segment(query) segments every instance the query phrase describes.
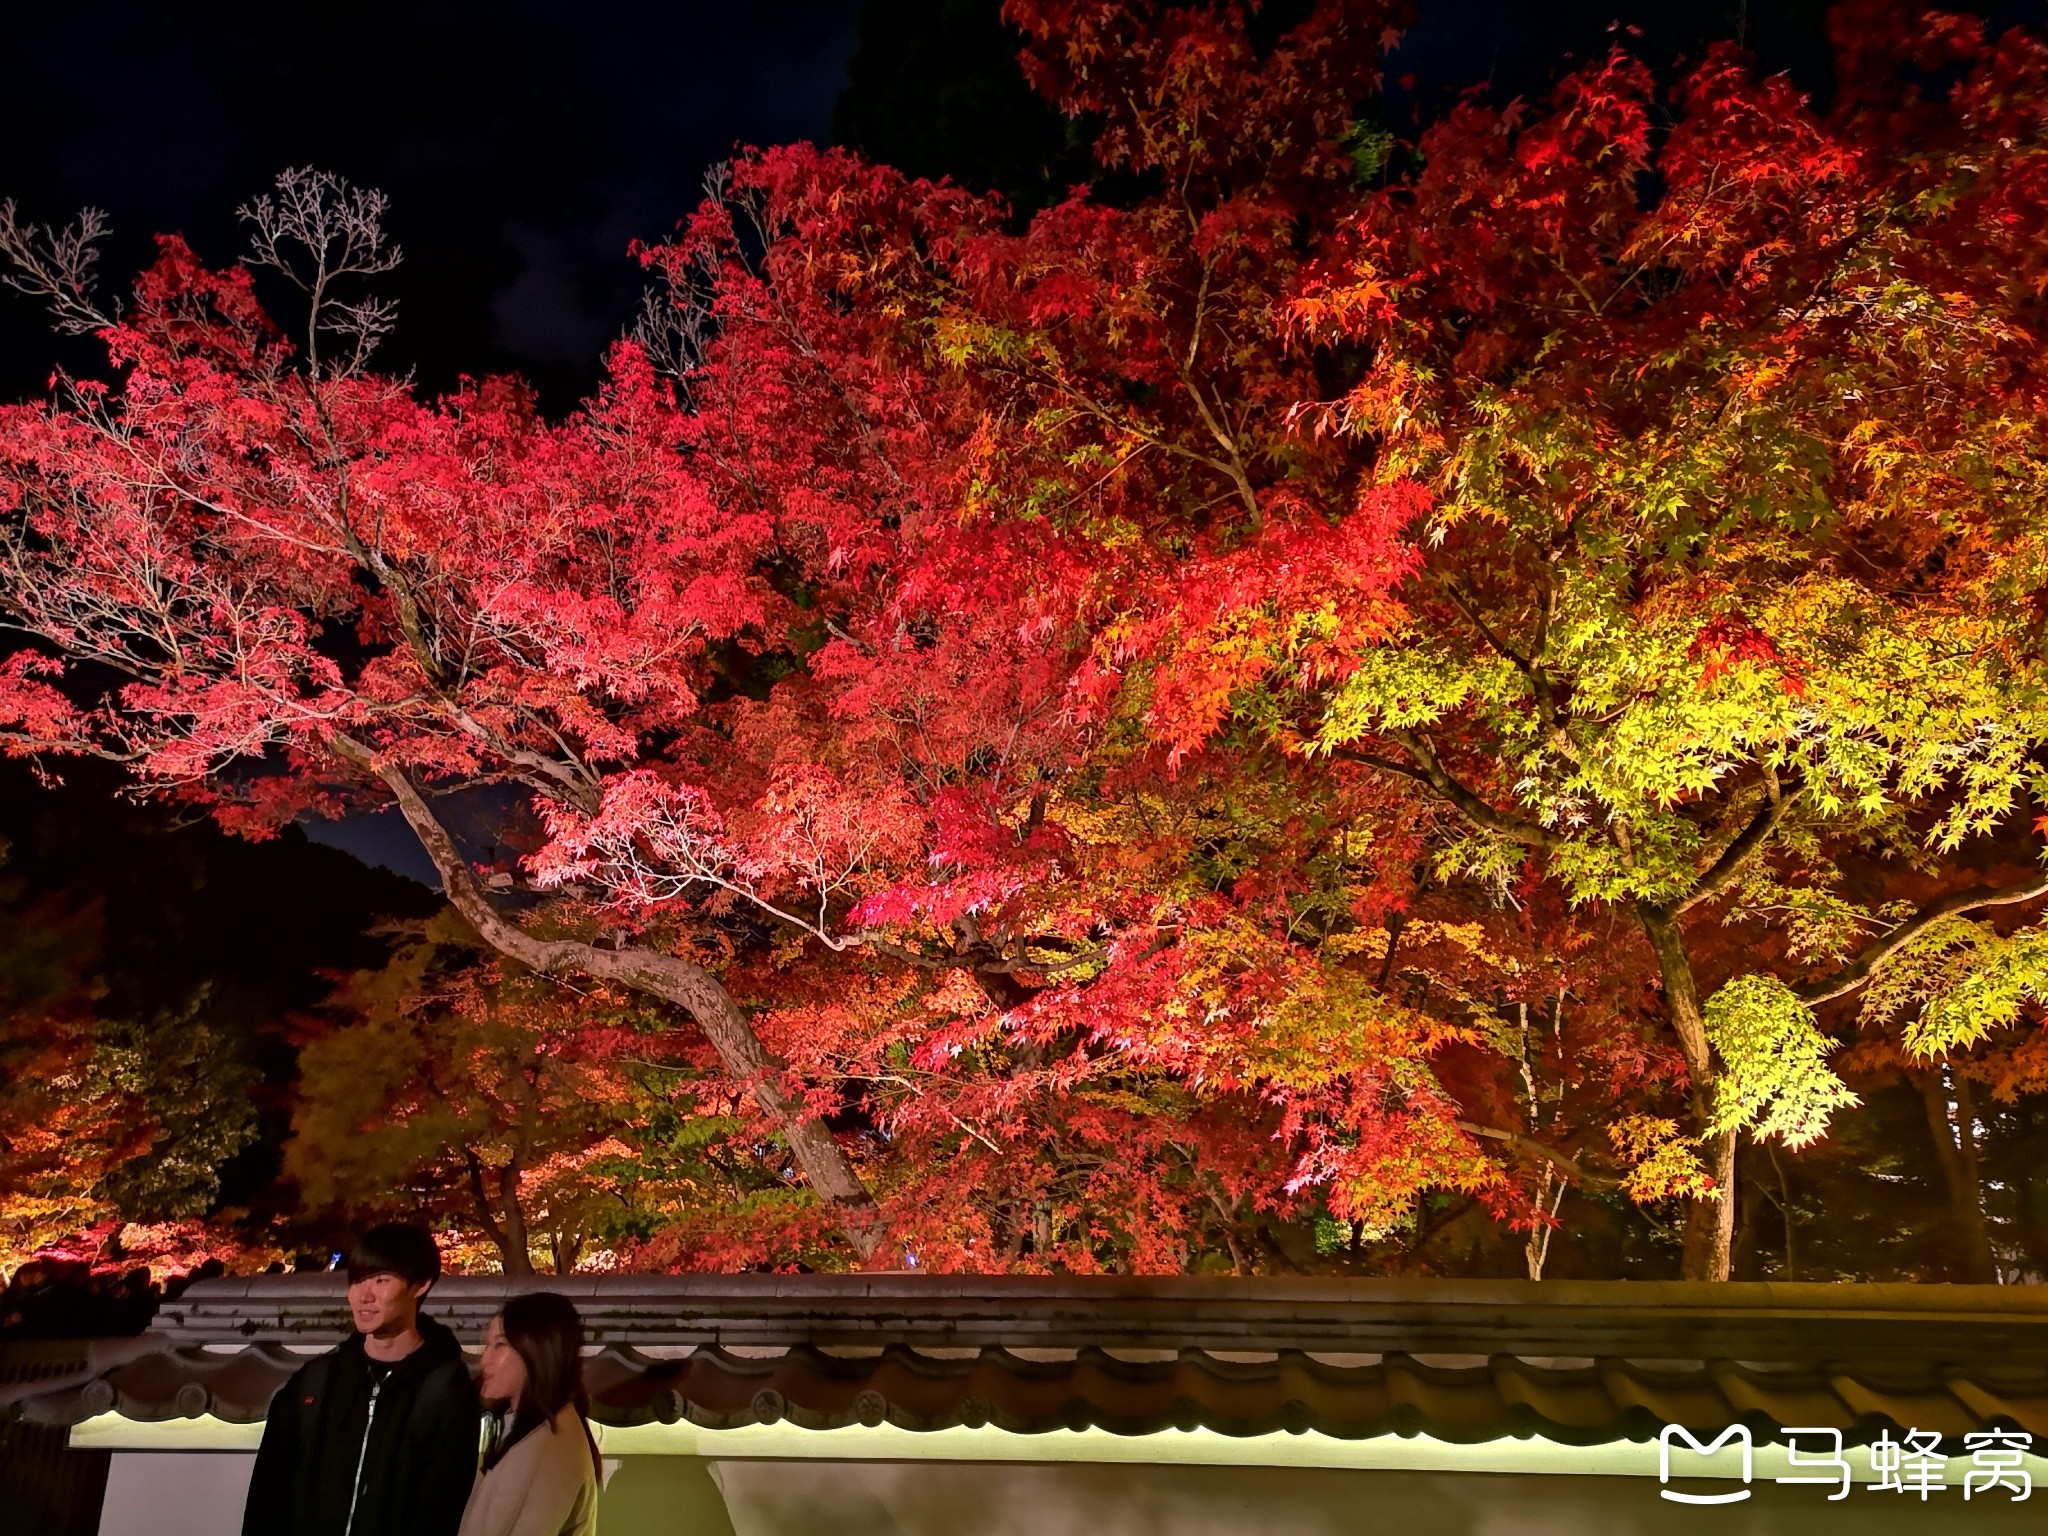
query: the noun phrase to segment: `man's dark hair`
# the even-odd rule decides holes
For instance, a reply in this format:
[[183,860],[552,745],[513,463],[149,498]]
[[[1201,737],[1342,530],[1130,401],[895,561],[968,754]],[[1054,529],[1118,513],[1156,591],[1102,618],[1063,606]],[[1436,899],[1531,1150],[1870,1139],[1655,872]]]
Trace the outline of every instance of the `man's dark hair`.
[[393,1273],[413,1286],[438,1280],[441,1270],[439,1249],[425,1228],[410,1224],[393,1222],[377,1225],[362,1234],[348,1256],[347,1271],[351,1285],[379,1273]]

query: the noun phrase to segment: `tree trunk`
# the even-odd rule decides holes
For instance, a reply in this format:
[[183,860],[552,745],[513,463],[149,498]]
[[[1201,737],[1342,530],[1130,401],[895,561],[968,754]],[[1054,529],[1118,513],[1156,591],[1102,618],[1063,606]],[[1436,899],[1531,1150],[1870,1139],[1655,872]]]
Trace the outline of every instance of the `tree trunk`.
[[531,1276],[536,1273],[531,1260],[531,1241],[520,1195],[522,1170],[516,1160],[501,1169],[498,1176],[501,1203],[503,1207],[505,1272],[509,1275]]
[[1753,1275],[1757,1270],[1756,1256],[1760,1243],[1758,1215],[1765,1201],[1773,1199],[1760,1178],[1741,1180],[1731,1255],[1730,1278],[1734,1278],[1737,1270]]
[[1684,1279],[1724,1281],[1730,1279],[1736,1210],[1736,1133],[1731,1130],[1708,1141],[1703,1149],[1716,1192],[1713,1197],[1692,1202],[1687,1209],[1681,1274]]
[[535,1272],[531,1263],[523,1212],[518,1202],[518,1170],[512,1166],[498,1172],[498,1185],[506,1207],[505,1219],[501,1222],[492,1204],[485,1178],[484,1164],[473,1149],[464,1146],[462,1150],[468,1173],[473,1209],[479,1225],[500,1253],[503,1272],[512,1277],[532,1277]]
[[[1703,1134],[1711,1119],[1715,1073],[1699,996],[1676,917],[1665,909],[1639,904],[1638,913],[1658,961],[1669,1018],[1688,1068],[1695,1133]],[[1693,1202],[1687,1211],[1681,1275],[1688,1280],[1726,1281],[1731,1270],[1735,1212],[1737,1134],[1731,1130],[1705,1141],[1703,1149],[1715,1188],[1713,1198]]]
[[509,1233],[499,1242],[502,1271],[506,1276],[516,1278],[533,1278],[537,1273],[529,1254]]
[[1959,1246],[1965,1282],[1993,1284],[1999,1279],[1982,1208],[1980,1181],[1974,1129],[1974,1111],[1967,1079],[1955,1074],[1952,1122],[1950,1093],[1940,1068],[1907,1071],[1919,1093],[1947,1191],[1952,1228]]
[[1776,1144],[1767,1141],[1765,1145],[1778,1180],[1779,1192],[1778,1204],[1783,1218],[1786,1279],[1795,1281],[1799,1278],[1796,1248],[1796,1213],[1790,1190],[1789,1179],[1780,1160]]
[[1535,1203],[1540,1211],[1547,1201],[1551,1223],[1540,1223],[1531,1228],[1525,1240],[1525,1265],[1528,1278],[1533,1281],[1542,1280],[1551,1241],[1556,1229],[1554,1225],[1568,1187],[1562,1176],[1548,1163],[1542,1167],[1542,1185]]
[[335,751],[353,765],[376,774],[384,782],[439,873],[449,900],[491,948],[541,974],[575,973],[657,997],[687,1011],[716,1052],[726,1072],[744,1085],[782,1132],[814,1191],[830,1205],[846,1238],[864,1261],[873,1261],[886,1236],[882,1212],[828,1128],[781,1081],[782,1062],[770,1056],[735,1000],[709,971],[679,957],[637,948],[604,949],[576,941],[539,939],[498,913],[423,795],[401,768],[381,761],[360,743],[336,736]]

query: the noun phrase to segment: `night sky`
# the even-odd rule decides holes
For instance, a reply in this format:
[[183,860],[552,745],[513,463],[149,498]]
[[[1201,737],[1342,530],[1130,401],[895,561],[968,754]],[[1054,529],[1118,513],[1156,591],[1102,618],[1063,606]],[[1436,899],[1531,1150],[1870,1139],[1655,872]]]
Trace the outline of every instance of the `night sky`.
[[[407,0],[288,6],[246,0],[105,0],[86,7],[12,5],[0,20],[10,88],[0,95],[0,190],[38,220],[63,219],[85,204],[106,210],[117,234],[105,268],[117,282],[146,260],[152,232],[180,231],[211,261],[228,261],[242,246],[232,210],[288,166],[313,164],[387,191],[406,263],[391,285],[402,309],[385,361],[412,368],[431,390],[468,374],[519,371],[552,409],[568,408],[594,382],[599,352],[632,318],[642,283],[627,242],[663,234],[696,202],[706,169],[741,145],[834,138],[834,107],[853,78],[838,134],[912,170],[1017,188],[1036,168],[1030,138],[1059,130],[1023,90],[994,0],[779,0],[756,4]],[[1401,115],[1488,79],[1504,94],[1537,90],[1564,54],[1599,51],[1618,15],[1645,29],[1637,45],[1658,60],[1741,26],[1770,63],[1824,84],[1816,0],[1439,0],[1424,10],[1387,72],[1417,82],[1393,95]],[[37,389],[56,353],[31,305],[0,301],[0,390],[12,398]],[[1282,21],[1300,0],[1276,0],[1267,11]]]
[[[209,260],[227,260],[241,248],[232,210],[289,165],[313,164],[387,191],[406,262],[394,285],[402,317],[391,355],[438,388],[461,374],[516,370],[537,382],[552,405],[569,405],[594,376],[595,358],[635,309],[641,278],[625,252],[630,238],[660,235],[694,204],[706,168],[742,144],[825,137],[854,47],[855,0],[781,0],[755,5],[586,0],[574,5],[518,0],[356,0],[344,6],[205,0],[177,5],[116,0],[85,6],[10,6],[0,24],[0,55],[10,60],[8,92],[0,93],[0,189],[40,219],[60,218],[86,203],[107,210],[120,239],[107,264],[117,278],[146,258],[152,231],[183,232]],[[50,357],[36,316],[20,303],[5,306],[3,389],[14,396],[35,386]]]

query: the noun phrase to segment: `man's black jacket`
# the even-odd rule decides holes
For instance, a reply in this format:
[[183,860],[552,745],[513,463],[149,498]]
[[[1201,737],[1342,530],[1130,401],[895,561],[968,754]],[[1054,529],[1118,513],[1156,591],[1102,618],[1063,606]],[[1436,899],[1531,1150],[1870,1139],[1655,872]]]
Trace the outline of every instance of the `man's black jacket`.
[[242,1536],[455,1536],[476,1474],[481,1419],[478,1396],[455,1337],[447,1328],[423,1316],[417,1321],[423,1345],[391,1366],[378,1384],[359,1335],[300,1369],[273,1397],[253,1472]]

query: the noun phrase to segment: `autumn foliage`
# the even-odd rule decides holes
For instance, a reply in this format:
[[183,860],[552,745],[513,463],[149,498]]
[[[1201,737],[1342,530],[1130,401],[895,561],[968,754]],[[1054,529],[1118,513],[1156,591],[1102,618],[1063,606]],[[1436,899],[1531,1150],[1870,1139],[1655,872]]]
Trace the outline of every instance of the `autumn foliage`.
[[[109,371],[0,413],[0,613],[35,642],[0,662],[0,745],[45,763],[96,752],[246,834],[395,801],[442,872],[460,964],[414,947],[405,985],[360,978],[310,1043],[297,1158],[325,1199],[412,1177],[511,1265],[605,1249],[651,1265],[805,1262],[1149,1270],[1272,1264],[1265,1223],[1316,1216],[1365,1241],[1411,1232],[1445,1192],[1511,1226],[1536,1273],[1568,1188],[1682,1204],[1688,1274],[1728,1275],[1743,1148],[1809,1146],[1859,1102],[1841,1064],[1957,1071],[2035,1092],[2044,881],[2028,801],[2042,792],[2043,296],[2048,238],[2048,53],[2031,33],[1867,3],[1837,11],[1838,88],[1820,105],[1717,47],[1667,89],[1624,51],[1573,71],[1540,103],[1467,101],[1403,146],[1370,117],[1396,8],[1328,0],[1266,48],[1239,7],[1011,1],[1033,84],[1090,125],[1104,177],[1019,225],[996,200],[804,145],[745,155],[646,263],[657,294],[581,411],[548,421],[515,380],[482,380],[435,400],[376,370],[379,201],[308,172],[249,207],[252,256],[220,269],[168,238],[123,310],[88,289],[75,246],[7,221],[18,281],[106,345]],[[442,808],[485,785],[516,789],[539,830],[515,879],[485,880]],[[258,298],[297,293],[289,330]]]

